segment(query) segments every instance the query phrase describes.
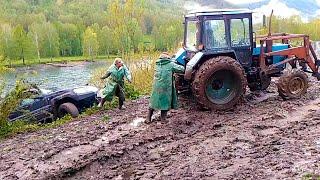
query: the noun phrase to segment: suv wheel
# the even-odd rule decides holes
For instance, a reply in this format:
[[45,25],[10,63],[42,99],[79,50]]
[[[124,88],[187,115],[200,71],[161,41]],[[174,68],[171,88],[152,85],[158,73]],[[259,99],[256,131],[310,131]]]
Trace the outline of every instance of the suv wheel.
[[72,103],[66,102],[68,103],[64,103],[59,106],[58,111],[58,117],[61,118],[66,115],[68,114],[72,115],[70,116],[74,118],[77,117],[79,115],[79,111],[77,107]]

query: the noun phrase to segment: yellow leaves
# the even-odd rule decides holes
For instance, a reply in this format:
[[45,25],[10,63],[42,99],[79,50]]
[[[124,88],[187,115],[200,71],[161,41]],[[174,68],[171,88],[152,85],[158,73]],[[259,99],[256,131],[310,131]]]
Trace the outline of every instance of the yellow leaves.
[[64,1],[65,0],[57,0],[56,3],[58,6],[63,5]]
[[98,33],[94,32],[93,28],[89,27],[88,27],[85,32],[84,34],[83,41],[83,49],[84,55],[89,57],[93,58],[93,56],[97,56],[98,48],[99,48],[99,44],[97,38],[97,34]]

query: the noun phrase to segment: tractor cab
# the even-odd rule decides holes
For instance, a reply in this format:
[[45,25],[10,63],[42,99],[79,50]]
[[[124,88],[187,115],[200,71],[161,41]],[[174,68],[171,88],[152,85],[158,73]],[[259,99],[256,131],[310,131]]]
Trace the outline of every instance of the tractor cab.
[[[184,48],[191,56],[187,56],[187,60],[192,58],[192,55],[198,52],[202,52],[204,55],[225,54],[231,56],[239,61],[244,66],[250,66],[253,47],[252,17],[252,13],[246,10],[212,10],[208,11],[192,12],[185,16]],[[186,62],[180,59],[180,64],[185,64]]]

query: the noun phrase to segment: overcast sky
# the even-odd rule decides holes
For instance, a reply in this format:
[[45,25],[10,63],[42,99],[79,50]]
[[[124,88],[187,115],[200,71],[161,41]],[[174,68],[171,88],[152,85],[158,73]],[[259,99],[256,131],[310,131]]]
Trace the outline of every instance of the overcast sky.
[[[270,15],[272,8],[274,11],[274,15],[279,16],[286,18],[296,15],[300,16],[301,17],[303,21],[308,21],[308,17],[306,16],[301,12],[297,9],[286,6],[288,5],[282,0],[268,0],[268,3],[265,4],[258,8],[251,10],[255,13],[253,13],[254,22],[258,23],[262,22],[262,16],[265,15],[269,16]],[[186,1],[184,8],[189,11],[197,10],[210,9],[210,7],[202,6],[200,4],[193,1]],[[234,4],[242,4],[258,2],[264,0],[225,0],[227,1]],[[320,8],[318,11],[314,12],[316,16],[317,15],[320,15]],[[315,0],[318,4],[320,7],[320,0]],[[296,0],[299,1],[304,1],[302,0]]]
[[[225,0],[227,1],[234,4],[238,4],[251,3],[262,1],[263,0]],[[320,0],[316,0],[316,1],[318,4],[319,6],[320,4]],[[302,1],[304,0],[299,0]]]
[[234,4],[238,4],[251,3],[262,1],[263,0],[225,0],[227,1]]

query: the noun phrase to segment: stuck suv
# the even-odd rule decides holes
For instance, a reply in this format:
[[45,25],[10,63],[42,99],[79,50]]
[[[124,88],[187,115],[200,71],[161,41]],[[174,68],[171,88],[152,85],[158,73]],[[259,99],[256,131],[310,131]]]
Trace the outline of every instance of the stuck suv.
[[40,122],[46,122],[54,120],[62,117],[67,114],[69,114],[73,117],[77,117],[81,111],[82,111],[86,108],[93,106],[96,102],[96,97],[98,90],[96,87],[90,86],[83,86],[78,88],[56,91],[58,92],[53,92],[46,90],[38,89],[34,89],[28,90],[33,94],[32,98],[23,99],[20,104],[20,105],[15,111],[11,113],[9,117],[9,121],[24,120],[32,120]]

